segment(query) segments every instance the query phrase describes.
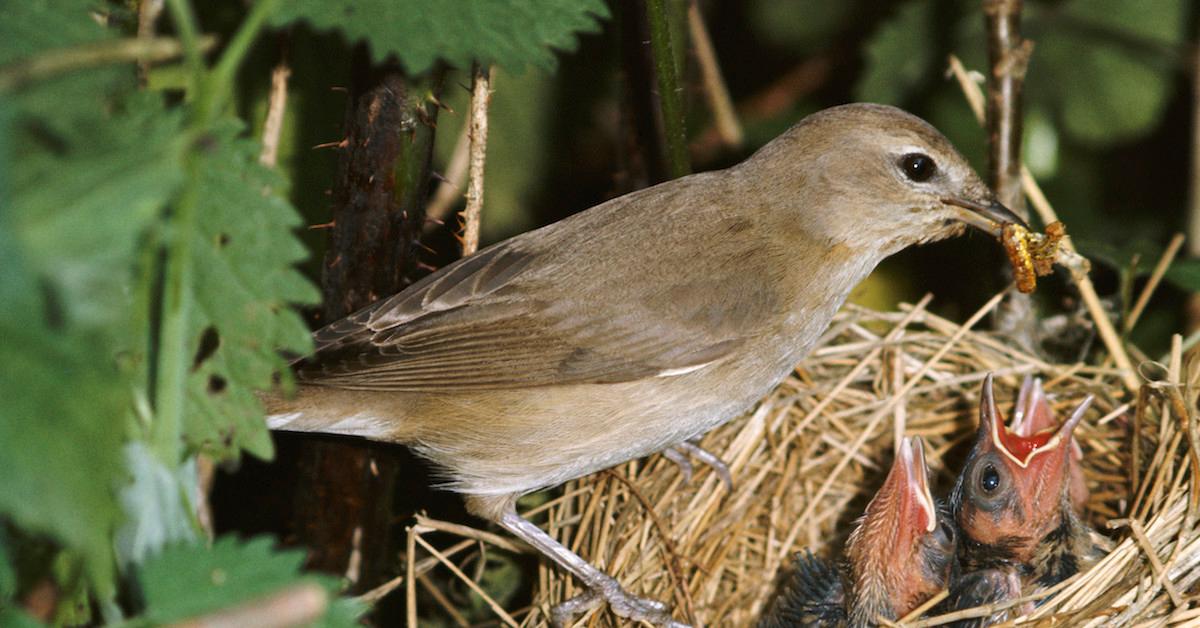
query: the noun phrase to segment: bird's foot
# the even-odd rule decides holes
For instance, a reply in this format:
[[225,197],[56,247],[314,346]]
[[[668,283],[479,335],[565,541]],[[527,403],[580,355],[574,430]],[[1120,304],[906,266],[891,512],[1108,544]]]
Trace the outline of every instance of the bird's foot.
[[732,475],[727,464],[716,455],[704,449],[692,441],[685,441],[663,451],[663,455],[679,466],[686,482],[690,482],[693,470],[693,466],[689,460],[689,456],[697,459],[709,466],[718,476],[729,492],[733,492],[733,482]]
[[643,621],[666,628],[689,628],[688,625],[674,620],[665,604],[656,600],[634,596],[623,589],[615,579],[606,577],[592,588],[581,594],[556,605],[551,609],[551,622],[554,627],[566,626],[574,616],[592,609],[606,601],[614,614],[631,621]]

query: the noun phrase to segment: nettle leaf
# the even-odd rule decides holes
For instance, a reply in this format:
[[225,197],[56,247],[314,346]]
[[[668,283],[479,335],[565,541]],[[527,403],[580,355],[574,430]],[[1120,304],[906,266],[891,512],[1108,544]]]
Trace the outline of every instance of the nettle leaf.
[[[210,548],[195,544],[183,544],[169,547],[143,564],[138,573],[146,606],[144,619],[154,624],[166,624],[210,613],[268,596],[290,586],[305,583],[316,583],[332,597],[337,594],[337,581],[330,577],[299,573],[305,554],[300,550],[275,551],[271,537],[259,537],[244,542],[229,536],[218,539]],[[354,626],[361,611],[358,604],[350,600],[333,600],[318,625],[335,626]]]
[[83,559],[90,581],[101,590],[109,586],[113,577],[110,536],[119,516],[113,488],[125,479],[119,448],[124,436],[123,410],[126,390],[97,338],[71,329],[47,324],[53,306],[43,298],[37,278],[25,262],[11,229],[0,223],[0,339],[0,361],[6,368],[0,383],[0,475],[5,485],[0,494],[0,515],[31,533],[47,535]]
[[4,3],[4,19],[0,21],[0,66],[45,50],[92,42],[117,36],[107,28],[92,14],[103,5],[95,0],[29,0]]
[[879,27],[866,46],[866,69],[855,90],[857,101],[898,104],[903,102],[909,93],[923,78],[930,67],[934,48],[929,44],[934,7],[930,0],[918,0],[906,3],[887,21]]
[[409,72],[419,73],[429,69],[436,61],[443,60],[454,66],[467,67],[474,61],[498,64],[510,70],[522,70],[527,64],[551,70],[556,61],[551,49],[573,50],[577,44],[575,33],[599,31],[599,20],[609,16],[608,8],[602,0],[492,0],[484,2],[446,2],[438,0],[295,0],[282,6],[273,19],[277,26],[303,19],[319,30],[338,29],[349,39],[368,41],[376,61],[395,54]]
[[230,122],[214,130],[199,153],[200,190],[197,223],[193,237],[195,309],[191,317],[195,362],[190,378],[185,434],[188,443],[225,457],[243,448],[260,457],[271,456],[271,443],[254,390],[271,388],[275,374],[288,374],[287,364],[279,351],[303,353],[310,349],[310,333],[299,315],[288,307],[290,303],[316,303],[320,296],[316,290],[293,266],[308,254],[290,230],[302,223],[297,211],[278,194],[283,187],[282,178],[257,162],[258,143],[236,137],[240,125]]
[[1143,2],[1128,2],[1124,0],[1073,0],[1039,10],[1038,5],[1031,5],[1028,35],[1037,41],[1029,71],[1027,93],[1030,97],[1049,104],[1056,110],[1066,131],[1076,138],[1097,145],[1129,140],[1150,130],[1161,116],[1173,86],[1174,76],[1166,51],[1180,45],[1184,39],[1186,3],[1181,0],[1147,0]]
[[124,567],[144,561],[146,557],[169,544],[195,540],[196,532],[191,516],[192,508],[185,491],[194,495],[197,472],[194,458],[172,470],[165,466],[143,441],[135,441],[125,445],[124,456],[133,481],[120,489],[120,500],[125,517],[114,538],[118,561]]

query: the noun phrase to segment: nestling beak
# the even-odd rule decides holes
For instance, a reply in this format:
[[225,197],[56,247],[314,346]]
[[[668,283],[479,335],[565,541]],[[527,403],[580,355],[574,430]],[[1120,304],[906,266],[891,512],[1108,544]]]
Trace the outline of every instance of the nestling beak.
[[1004,205],[995,200],[985,205],[978,201],[955,197],[942,199],[943,203],[954,207],[959,220],[966,224],[998,238],[1000,238],[1004,223],[1015,223],[1026,229],[1030,228],[1028,224]]

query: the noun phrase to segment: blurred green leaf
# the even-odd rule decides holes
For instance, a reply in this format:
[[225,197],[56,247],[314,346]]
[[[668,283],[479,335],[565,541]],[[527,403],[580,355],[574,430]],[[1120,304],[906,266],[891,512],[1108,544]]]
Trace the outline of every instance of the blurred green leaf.
[[45,50],[92,42],[113,37],[114,33],[103,27],[91,14],[103,4],[95,0],[30,0],[5,2],[3,6],[4,19],[0,20],[0,66]]
[[121,489],[120,500],[125,516],[123,524],[117,530],[115,540],[118,562],[123,566],[142,562],[148,556],[169,544],[195,540],[196,533],[191,516],[191,505],[186,496],[196,490],[196,471],[194,457],[174,470],[167,468],[142,441],[127,443],[124,449],[126,464],[133,481]]
[[16,574],[13,567],[8,553],[7,544],[8,540],[4,528],[0,525],[0,608],[6,606],[6,600],[10,599],[16,594],[17,586]]
[[[271,537],[258,537],[244,542],[231,537],[217,539],[209,549],[200,544],[186,544],[171,546],[145,562],[137,573],[146,604],[145,619],[156,624],[170,623],[224,609],[278,592],[286,587],[306,582],[317,584],[333,598],[337,593],[338,583],[331,577],[300,574],[305,552],[299,550],[275,551]],[[355,626],[361,608],[351,600],[332,600],[326,614],[318,624],[328,626]]]
[[934,49],[929,43],[931,36],[931,21],[935,7],[931,0],[916,0],[902,5],[898,11],[880,27],[867,43],[866,52],[866,69],[855,90],[855,98],[860,101],[893,104],[901,104],[912,88],[919,83],[930,66]]
[[1143,2],[1128,2],[1124,0],[1073,0],[1046,6],[1030,4],[1028,35],[1037,41],[1029,69],[1026,93],[1031,98],[1047,104],[1058,113],[1063,127],[1076,138],[1095,144],[1108,144],[1127,140],[1148,132],[1161,116],[1173,82],[1171,51],[1183,42],[1186,4],[1183,0],[1147,0]]
[[304,19],[318,29],[338,29],[350,40],[367,40],[376,60],[395,54],[410,73],[419,73],[428,69],[439,59],[464,69],[476,60],[486,64],[497,64],[514,71],[529,65],[550,69],[556,64],[552,49],[572,50],[576,45],[575,33],[598,31],[598,20],[609,16],[608,8],[602,0],[494,0],[486,2],[443,2],[436,0],[296,0],[285,5],[272,20],[277,26]]
[[231,121],[214,129],[200,150],[198,219],[191,249],[194,256],[194,311],[190,317],[192,347],[189,353],[196,359],[189,377],[189,409],[186,414],[185,437],[188,442],[225,458],[243,448],[261,457],[270,457],[271,443],[262,415],[262,408],[253,391],[271,388],[273,375],[289,371],[280,351],[307,352],[311,341],[307,327],[289,303],[314,303],[320,298],[314,287],[293,267],[308,254],[291,231],[301,223],[298,213],[278,193],[285,186],[277,174],[257,163],[258,143],[237,137],[239,125]]
[[1187,259],[1174,262],[1164,276],[1165,279],[1185,291],[1194,293],[1200,291],[1200,260],[1194,259]]
[[760,34],[767,43],[801,53],[809,52],[828,45],[832,38],[839,34],[841,25],[854,8],[853,2],[830,2],[826,0],[795,0],[782,2],[778,0],[750,0],[747,5],[748,20],[755,33]]

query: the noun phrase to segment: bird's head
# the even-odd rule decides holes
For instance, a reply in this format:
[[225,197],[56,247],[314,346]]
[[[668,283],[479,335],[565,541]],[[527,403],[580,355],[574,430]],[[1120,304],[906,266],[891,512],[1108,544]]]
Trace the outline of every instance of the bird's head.
[[[1045,393],[1040,379],[1026,376],[1022,384],[1015,406],[1010,430],[1021,438],[1029,438],[1036,434],[1057,428],[1057,421]],[[1069,481],[1069,491],[1071,502],[1078,512],[1083,512],[1091,495],[1081,468],[1083,453],[1077,439],[1072,435],[1070,440]]]
[[872,499],[847,542],[846,555],[851,576],[850,615],[873,626],[879,617],[892,618],[902,617],[941,590],[948,579],[955,546],[954,531],[947,518],[940,515],[929,488],[923,441],[918,437],[902,439],[885,482]]
[[1060,525],[1069,507],[1069,464],[1072,453],[1072,434],[1093,400],[1089,395],[1062,425],[1053,425],[1051,417],[1046,428],[1030,432],[1027,423],[1048,421],[1041,413],[1050,411],[1037,405],[1033,390],[1028,391],[1021,407],[1022,416],[1016,423],[1020,432],[1007,428],[997,409],[993,392],[993,380],[990,374],[985,378],[981,397],[980,422],[975,443],[951,499],[955,505],[957,522],[964,536],[977,543],[1004,553],[1007,560],[1019,563],[1029,563],[1039,541]]
[[999,202],[958,151],[934,127],[919,118],[894,107],[861,103],[833,107],[809,116],[751,157],[742,167],[754,173],[755,185],[766,192],[773,201],[793,209],[783,213],[811,236],[829,242],[888,255],[913,244],[937,240],[958,234],[969,225],[999,238],[1004,223],[1025,223]]

